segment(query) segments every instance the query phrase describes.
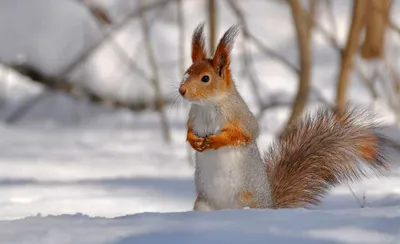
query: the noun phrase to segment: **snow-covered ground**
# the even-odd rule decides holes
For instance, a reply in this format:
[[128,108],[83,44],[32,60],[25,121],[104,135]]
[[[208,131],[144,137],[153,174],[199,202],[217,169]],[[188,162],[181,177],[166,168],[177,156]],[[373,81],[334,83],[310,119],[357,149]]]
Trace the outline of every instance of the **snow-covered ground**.
[[[166,109],[171,126],[172,143],[167,145],[162,140],[158,115],[150,112],[136,114],[129,111],[95,107],[84,101],[76,101],[63,94],[54,93],[47,96],[20,121],[12,125],[0,123],[0,243],[219,243],[225,241],[239,243],[400,243],[400,154],[392,154],[393,175],[382,179],[372,179],[335,188],[322,204],[314,209],[221,211],[210,213],[190,212],[195,195],[193,185],[193,167],[188,163],[185,135],[186,106]],[[58,74],[83,50],[88,49],[88,44],[99,40],[101,32],[88,13],[77,2],[64,0],[2,0],[0,6],[0,23],[9,21],[13,24],[0,24],[0,62],[11,63],[23,60],[34,64],[49,74]],[[104,45],[84,67],[72,73],[71,79],[77,82],[84,80],[99,93],[126,99],[151,99],[150,85],[128,70],[108,46]],[[296,47],[288,8],[282,2],[253,0],[241,5],[247,16],[249,27],[260,39],[296,64]],[[164,12],[152,11],[154,22],[152,36],[160,64],[163,91],[169,94],[180,79],[177,64],[177,31],[174,14],[174,7],[170,5]],[[282,65],[257,53],[253,53],[260,82],[260,92],[265,101],[280,92],[289,99],[295,92],[296,76]],[[338,57],[322,37],[316,33],[313,45],[314,54],[313,84],[329,101],[333,101]],[[2,71],[0,93],[5,102],[0,108],[0,118],[4,120],[22,101],[44,91],[40,87],[31,84],[16,74]],[[139,22],[135,19],[129,29],[125,28],[116,39],[133,57],[141,57],[139,64],[149,74],[146,57],[140,42]],[[287,118],[288,108],[269,110],[261,121],[262,135],[258,141],[263,152]],[[367,88],[353,75],[349,94],[352,102],[372,107],[388,124],[393,124],[393,116],[382,103],[372,103]],[[243,75],[239,54],[242,40],[240,36],[233,52],[233,68],[239,89],[253,111],[257,110],[247,76]],[[206,17],[198,13],[202,1],[185,1],[187,64],[190,58],[188,48],[192,29]],[[347,30],[349,7],[348,1],[336,0],[335,5],[339,40],[343,45]],[[136,8],[136,0],[97,1],[108,7],[115,18]],[[221,4],[219,33],[237,21],[225,4]],[[385,133],[400,143],[400,130],[392,125]],[[393,16],[399,23],[399,4],[396,2]],[[20,38],[30,30],[35,30],[35,38]],[[326,24],[326,16],[321,14],[321,24]],[[391,42],[399,44],[398,36]],[[65,28],[57,28],[66,22]]]
[[[222,240],[238,243],[291,243],[295,241],[305,243],[400,243],[400,171],[394,163],[395,175],[384,179],[374,179],[351,185],[357,199],[352,194],[347,185],[336,188],[325,200],[322,205],[313,210],[297,209],[293,210],[225,211],[210,213],[198,213],[190,212],[195,195],[192,180],[192,167],[187,163],[184,139],[184,130],[180,124],[173,125],[173,144],[166,146],[161,140],[156,116],[146,115],[133,120],[134,129],[121,125],[116,128],[91,128],[86,126],[69,128],[29,126],[10,127],[2,126],[0,130],[2,137],[8,139],[0,141],[0,220],[0,243],[209,243],[218,243]],[[271,139],[265,134],[259,144],[266,144]],[[391,137],[397,134],[390,132]]]
[[105,218],[92,218],[80,215],[70,215],[50,217],[32,217],[10,222],[0,221],[0,242],[5,243],[55,243],[59,244],[70,243],[78,244],[85,243],[142,244],[167,243],[191,243],[195,244],[228,242],[236,244],[247,243],[300,243],[309,244],[330,243],[395,244],[400,242],[400,207],[394,207],[372,209],[318,211],[294,210],[259,210],[223,211],[208,213],[187,212],[183,213],[146,213],[109,219]]

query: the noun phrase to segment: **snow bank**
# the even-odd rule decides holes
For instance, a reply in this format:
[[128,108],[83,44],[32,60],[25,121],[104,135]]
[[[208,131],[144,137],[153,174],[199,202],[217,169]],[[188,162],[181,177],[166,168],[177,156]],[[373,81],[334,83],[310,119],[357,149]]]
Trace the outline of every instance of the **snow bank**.
[[132,215],[110,219],[104,218],[93,218],[79,214],[73,215],[42,217],[33,217],[12,221],[0,221],[0,243],[55,243],[59,244],[104,243],[125,244],[129,243],[142,244],[165,243],[184,243],[199,244],[221,243],[225,242],[233,244],[252,243],[354,243],[372,243],[376,244],[399,243],[400,239],[400,207],[391,207],[393,208],[342,210],[333,211],[300,210],[261,210],[221,211],[204,213],[194,212],[170,213],[147,213]]

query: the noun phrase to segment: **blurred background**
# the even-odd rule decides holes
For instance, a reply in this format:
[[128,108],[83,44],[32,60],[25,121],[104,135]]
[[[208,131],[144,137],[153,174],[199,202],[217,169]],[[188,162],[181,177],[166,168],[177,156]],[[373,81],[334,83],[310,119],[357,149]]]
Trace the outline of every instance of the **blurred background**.
[[[193,187],[193,152],[185,142],[187,113],[190,105],[178,96],[177,90],[183,74],[191,63],[190,54],[191,34],[198,23],[205,22],[208,48],[211,54],[223,33],[232,25],[239,24],[241,31],[233,50],[232,70],[237,87],[259,120],[263,131],[259,140],[260,151],[266,151],[269,143],[282,131],[289,122],[321,105],[344,107],[347,102],[370,109],[378,114],[390,136],[400,140],[400,2],[392,0],[140,0],[0,0],[0,219],[12,219],[35,215],[77,213],[110,217],[141,212],[185,211],[191,209],[195,194]],[[339,187],[328,198],[321,208],[336,208],[400,204],[400,180],[394,176],[390,180]]]

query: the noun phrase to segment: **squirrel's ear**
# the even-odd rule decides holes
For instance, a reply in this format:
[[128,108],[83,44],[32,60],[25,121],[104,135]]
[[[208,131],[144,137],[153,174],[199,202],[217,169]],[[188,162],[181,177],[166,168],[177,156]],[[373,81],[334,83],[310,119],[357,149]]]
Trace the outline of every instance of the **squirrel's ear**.
[[221,39],[216,49],[212,62],[215,69],[216,69],[220,76],[223,74],[223,70],[224,68],[229,66],[230,62],[230,53],[233,47],[233,45],[237,36],[239,32],[239,27],[235,25],[229,28],[225,33]]
[[192,37],[192,54],[191,52],[192,62],[194,63],[198,61],[200,61],[206,58],[205,38],[204,35],[203,31],[204,27],[204,23],[202,23],[198,25],[195,30]]

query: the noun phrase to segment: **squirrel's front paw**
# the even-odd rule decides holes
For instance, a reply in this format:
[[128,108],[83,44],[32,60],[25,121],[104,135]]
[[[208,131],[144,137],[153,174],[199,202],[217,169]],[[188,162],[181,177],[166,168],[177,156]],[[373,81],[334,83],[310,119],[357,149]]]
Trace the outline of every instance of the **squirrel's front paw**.
[[193,149],[199,152],[201,152],[204,150],[202,149],[204,144],[205,139],[201,137],[198,137],[193,135],[193,136],[188,137],[188,139],[187,140]]
[[225,145],[219,140],[218,141],[218,136],[214,135],[210,135],[205,138],[202,149],[204,151],[208,149],[215,149],[215,150]]

